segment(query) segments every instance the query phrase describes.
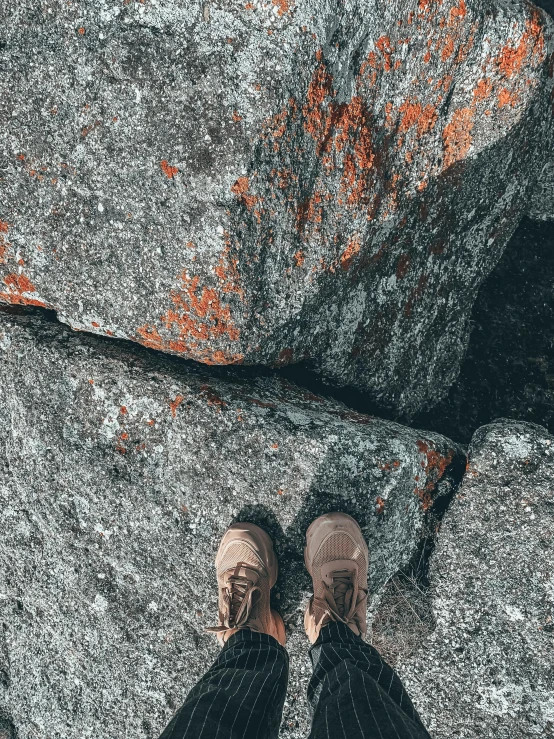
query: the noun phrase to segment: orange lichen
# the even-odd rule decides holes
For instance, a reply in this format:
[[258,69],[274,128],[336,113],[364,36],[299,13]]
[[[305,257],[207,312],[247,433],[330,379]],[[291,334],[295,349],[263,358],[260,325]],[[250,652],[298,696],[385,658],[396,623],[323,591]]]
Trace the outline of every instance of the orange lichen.
[[433,128],[437,120],[437,113],[435,107],[429,104],[424,107],[418,102],[408,100],[399,108],[399,112],[403,114],[399,127],[399,132],[407,132],[412,126],[417,126],[417,136],[418,138]]
[[160,162],[160,166],[165,175],[171,180],[178,172],[178,168],[173,166],[169,165],[168,161],[164,159]]
[[516,106],[519,100],[519,96],[517,92],[510,92],[507,88],[502,88],[498,94],[498,107],[501,108],[507,105],[514,107]]
[[331,116],[329,114],[325,115],[321,109],[326,98],[333,96],[332,81],[332,76],[328,73],[324,64],[320,64],[313,74],[307,93],[307,102],[303,109],[303,113],[305,118],[304,125],[305,130],[312,136],[317,143],[316,153],[320,157],[327,145],[328,134],[332,124]]
[[322,222],[322,207],[318,207],[322,204],[322,197],[320,192],[316,191],[314,194],[298,204],[295,222],[296,230],[301,231],[307,223],[318,224]]
[[[377,58],[377,54],[373,51],[369,52],[366,60],[361,64],[360,69],[360,74],[364,76],[369,67],[375,70],[379,69],[381,65],[379,63]],[[373,74],[372,77],[373,80]]]
[[294,182],[298,182],[298,175],[293,173],[290,169],[286,168],[280,170],[273,169],[271,172],[271,177],[277,179],[277,184],[276,182],[278,188],[284,190],[288,189]]
[[249,187],[249,178],[244,176],[238,178],[231,188],[231,192],[245,205],[248,210],[250,210],[255,206],[259,199],[257,196],[248,193]]
[[443,131],[444,163],[445,168],[448,167],[465,156],[471,147],[472,141],[471,133],[474,123],[474,111],[470,108],[465,107],[455,111],[450,123],[446,125]]
[[286,131],[287,125],[288,109],[285,108],[282,112],[276,114],[266,123],[265,128],[269,134],[274,138],[281,138]]
[[85,33],[85,28],[83,27],[79,27],[78,30],[78,32],[80,35],[84,35]]
[[454,450],[449,450],[446,456],[444,456],[431,447],[427,441],[419,440],[417,443],[418,450],[426,456],[426,461],[421,463],[424,468],[427,475],[433,475],[436,481],[440,479],[453,459],[454,454]]
[[158,331],[155,327],[146,325],[137,329],[138,334],[141,336],[142,340],[138,340],[146,347],[158,350],[162,350],[165,349],[165,343]]
[[302,267],[304,263],[305,259],[304,252],[303,254],[302,250],[299,250],[294,254],[295,264],[298,267]]
[[84,127],[81,130],[81,135],[83,138],[87,137],[89,133],[93,131],[101,125],[101,121],[97,119],[94,123]]
[[449,35],[446,39],[441,55],[442,62],[446,62],[454,52],[454,38]]
[[423,59],[425,63],[429,63],[429,62],[431,58],[431,52],[429,51],[427,51],[424,56]]
[[491,95],[493,87],[491,81],[485,78],[479,79],[479,81],[473,93],[475,100],[483,100],[487,98]]
[[431,507],[433,503],[433,499],[430,490],[416,486],[414,492],[421,500],[421,506],[423,511],[427,511]]
[[535,9],[530,20],[526,20],[526,28],[516,47],[511,41],[502,48],[499,55],[495,60],[501,72],[509,79],[519,72],[526,60],[530,61],[536,64],[543,62],[545,53],[544,49],[545,45],[543,28],[540,22],[540,16],[539,11]]
[[375,45],[379,50],[382,54],[384,58],[384,68],[386,72],[391,71],[392,67],[392,62],[391,64],[393,50],[391,44],[389,36],[382,35],[378,40]]
[[238,122],[244,119],[243,118],[243,117],[239,115],[238,111],[234,109],[232,118],[234,122]]
[[219,263],[215,266],[214,271],[220,280],[223,293],[229,293],[233,292],[239,295],[241,299],[244,299],[244,292],[240,286],[240,275],[238,271],[238,258],[234,258],[230,256],[231,248],[229,233],[225,232],[226,242],[226,246],[221,256]]
[[380,496],[377,496],[376,500],[375,501],[375,511],[376,515],[380,515],[384,513],[385,507],[385,503],[384,499]]
[[460,0],[459,5],[454,7],[450,9],[450,24],[454,23],[459,20],[463,20],[467,13],[467,9],[464,0]]
[[13,273],[4,277],[4,282],[7,286],[8,290],[0,292],[0,301],[7,302],[11,304],[26,305],[31,305],[49,308],[50,306],[43,301],[37,299],[26,297],[25,293],[35,293],[36,289],[32,282],[25,275]]
[[184,399],[184,396],[178,394],[173,401],[169,401],[169,405],[172,417],[175,418],[178,407],[180,406]]
[[197,276],[190,278],[185,270],[180,276],[183,289],[172,291],[171,298],[177,310],[169,310],[162,318],[167,328],[178,326],[180,340],[190,337],[205,340],[221,337],[225,334],[233,341],[237,340],[239,332],[232,324],[229,307],[221,305],[220,298],[217,290],[206,286],[200,287],[200,278]]
[[6,263],[6,251],[10,244],[5,239],[4,234],[8,233],[9,226],[7,222],[0,221],[0,263]]
[[278,7],[278,16],[280,17],[287,13],[289,13],[291,9],[289,0],[272,0],[274,6]]
[[458,65],[465,61],[469,53],[473,47],[476,32],[479,26],[479,22],[475,21],[471,27],[470,35],[466,44],[460,43],[458,50],[455,60],[456,65]]
[[[240,335],[232,320],[229,306],[222,305],[219,292],[215,287],[200,286],[199,276],[190,277],[185,270],[180,276],[182,288],[171,292],[170,296],[175,308],[169,310],[160,317],[167,330],[174,334],[177,330],[177,337],[164,339],[156,327],[148,324],[138,328],[136,340],[149,348],[183,354],[208,364],[237,364],[242,362],[243,356],[239,354],[229,354],[222,350],[212,348],[210,342],[227,337],[230,341],[236,341]],[[238,291],[236,285],[229,283],[225,267],[220,266],[223,271],[218,275],[230,291]]]
[[120,413],[123,415],[127,415],[128,413],[127,407],[123,405],[121,406],[120,407]]
[[[350,149],[345,153],[342,167],[343,173],[341,182],[340,193],[347,193],[347,204],[357,204],[368,195],[370,171],[373,166],[374,156],[372,141],[371,116],[363,99],[359,96],[354,96],[349,103],[337,104],[334,99],[335,95],[332,85],[332,77],[327,71],[324,63],[321,63],[315,71],[308,89],[306,104],[303,108],[304,128],[316,141],[316,156],[328,155],[333,149],[338,152]],[[317,58],[322,59],[321,52]],[[327,98],[331,98],[326,105]],[[298,222],[303,223],[301,217]]]
[[340,265],[343,270],[348,270],[354,258],[359,252],[361,248],[360,240],[358,235],[356,235],[351,238],[345,250],[341,255],[339,259]]
[[394,125],[394,121],[392,113],[394,107],[392,102],[387,102],[384,107],[385,115],[385,124],[388,128],[392,128]]
[[[433,493],[436,484],[443,476],[447,468],[450,464],[454,456],[454,451],[450,449],[446,455],[441,454],[432,447],[428,441],[420,440],[416,442],[419,452],[425,456],[420,464],[427,477],[427,482],[424,488],[417,486],[414,492],[420,497],[423,510],[427,510],[433,504]],[[416,475],[416,483],[419,479],[419,475]]]

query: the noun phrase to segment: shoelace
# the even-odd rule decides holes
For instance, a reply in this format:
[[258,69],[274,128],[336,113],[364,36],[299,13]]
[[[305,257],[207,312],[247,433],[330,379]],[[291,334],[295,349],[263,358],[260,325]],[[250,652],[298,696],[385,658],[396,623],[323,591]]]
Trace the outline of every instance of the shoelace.
[[256,592],[261,593],[260,587],[254,585],[248,578],[238,575],[229,577],[229,583],[230,587],[223,590],[223,611],[220,615],[221,619],[221,623],[215,627],[208,627],[205,631],[216,633],[224,631],[233,628],[239,628],[245,625],[249,619],[253,604],[253,598]]
[[331,587],[326,585],[323,599],[314,597],[314,604],[323,612],[318,623],[327,615],[333,620],[346,624],[354,623],[360,628],[361,622],[360,610],[366,608],[367,592],[362,590],[363,596],[358,602],[359,589],[357,579],[353,577],[351,572],[345,570],[332,573],[333,583]]

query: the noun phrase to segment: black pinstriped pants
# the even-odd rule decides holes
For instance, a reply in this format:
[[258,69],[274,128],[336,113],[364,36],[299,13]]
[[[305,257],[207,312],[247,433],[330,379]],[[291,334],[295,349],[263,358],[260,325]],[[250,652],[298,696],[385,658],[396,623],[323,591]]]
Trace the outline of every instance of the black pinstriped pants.
[[[382,659],[376,649],[366,643],[343,624],[332,623],[322,627],[319,640],[309,649],[314,671],[308,689],[308,698],[314,710],[310,739],[430,739],[398,676]],[[199,683],[191,690],[184,703],[159,739],[277,739],[288,681],[288,656],[286,650],[271,636],[252,632],[245,629],[238,632],[229,639],[216,661]]]

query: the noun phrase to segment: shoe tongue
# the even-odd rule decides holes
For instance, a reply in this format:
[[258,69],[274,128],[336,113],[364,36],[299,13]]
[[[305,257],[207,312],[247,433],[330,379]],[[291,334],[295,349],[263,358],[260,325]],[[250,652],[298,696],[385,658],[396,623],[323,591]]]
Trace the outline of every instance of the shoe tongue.
[[253,586],[257,585],[260,577],[257,571],[246,566],[238,566],[234,568],[227,570],[224,575],[224,581],[229,586],[235,582],[244,581],[244,585],[250,584]]
[[[346,612],[350,609],[353,588],[352,573],[346,570],[332,572],[333,585],[332,588],[334,601],[339,611],[339,615],[344,618]],[[350,598],[346,597],[350,591]]]

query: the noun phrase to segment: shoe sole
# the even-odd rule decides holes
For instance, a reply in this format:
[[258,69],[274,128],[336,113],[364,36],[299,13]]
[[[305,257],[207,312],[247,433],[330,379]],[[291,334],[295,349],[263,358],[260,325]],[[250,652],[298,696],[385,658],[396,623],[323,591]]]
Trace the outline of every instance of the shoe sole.
[[[331,535],[339,531],[347,534],[358,544],[365,553],[367,562],[369,563],[369,551],[359,525],[352,517],[347,514],[340,512],[336,512],[328,514],[324,514],[311,523],[306,532],[306,544],[304,550],[304,561],[309,574],[313,577],[311,566],[311,561],[325,540]],[[317,545],[313,544],[316,537],[318,538]],[[314,550],[313,553],[309,551],[312,546]],[[317,536],[323,530],[321,537]]]

